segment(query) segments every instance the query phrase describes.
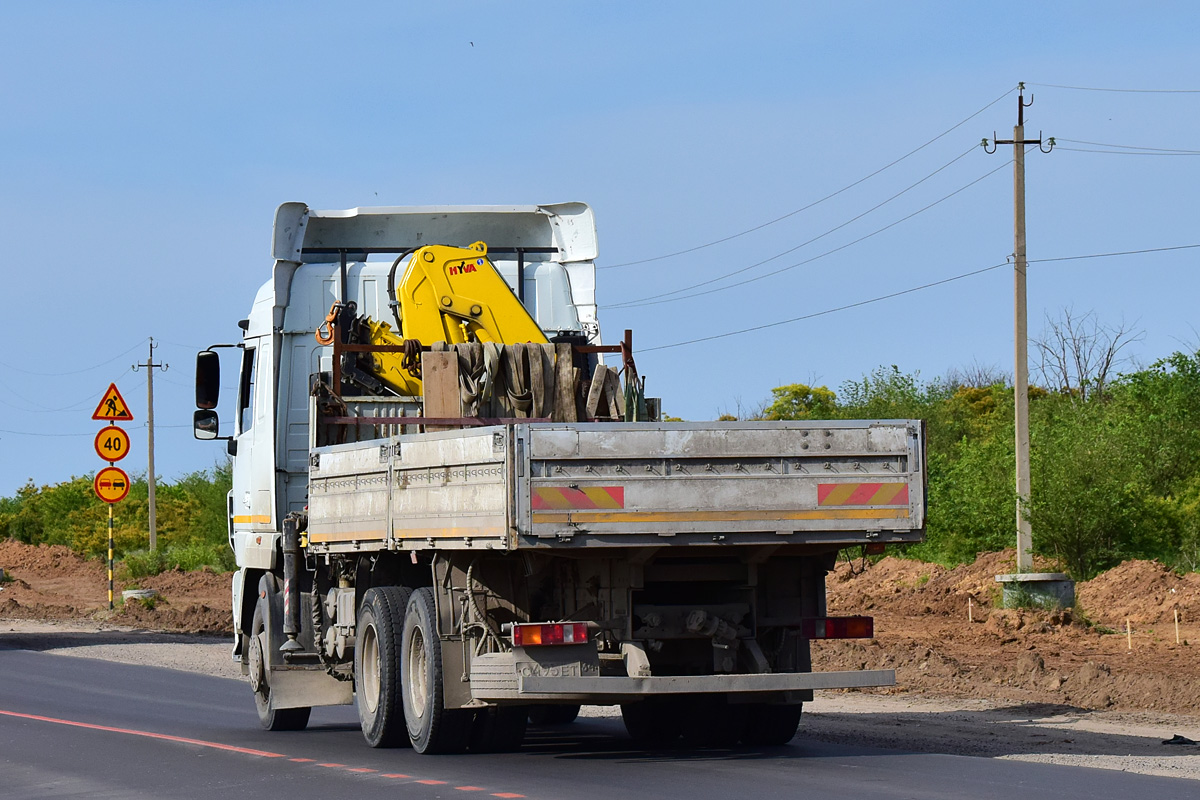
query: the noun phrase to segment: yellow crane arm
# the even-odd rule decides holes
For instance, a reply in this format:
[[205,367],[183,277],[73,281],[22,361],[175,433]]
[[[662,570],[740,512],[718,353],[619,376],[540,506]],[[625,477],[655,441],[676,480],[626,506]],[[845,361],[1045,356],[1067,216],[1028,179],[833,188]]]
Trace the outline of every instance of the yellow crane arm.
[[[401,345],[405,339],[418,340],[425,345],[440,341],[452,344],[474,341],[506,344],[548,341],[541,329],[488,258],[486,244],[478,241],[467,248],[431,244],[415,251],[395,291],[398,303],[401,329],[397,335],[387,322],[367,320],[372,345]],[[371,356],[374,374],[401,394],[418,396],[422,394],[420,380],[403,367],[401,354],[375,353]]]

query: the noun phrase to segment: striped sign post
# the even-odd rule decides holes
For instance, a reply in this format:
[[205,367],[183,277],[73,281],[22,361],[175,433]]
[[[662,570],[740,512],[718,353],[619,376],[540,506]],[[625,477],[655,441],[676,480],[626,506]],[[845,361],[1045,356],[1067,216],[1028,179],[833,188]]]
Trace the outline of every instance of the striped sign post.
[[111,383],[94,412],[91,419],[110,423],[98,433],[94,443],[95,452],[110,464],[96,473],[93,487],[97,496],[108,505],[107,531],[108,535],[107,569],[109,610],[114,610],[114,504],[125,498],[130,491],[130,479],[124,471],[115,466],[115,462],[125,457],[129,448],[129,437],[125,431],[112,423],[119,421],[133,421],[133,415],[114,383]]

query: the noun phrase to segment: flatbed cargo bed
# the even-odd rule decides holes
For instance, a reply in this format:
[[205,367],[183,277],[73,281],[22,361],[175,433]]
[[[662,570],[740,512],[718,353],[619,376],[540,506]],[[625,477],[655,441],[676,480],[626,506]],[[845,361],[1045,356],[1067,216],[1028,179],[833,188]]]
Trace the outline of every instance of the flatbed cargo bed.
[[679,545],[846,545],[920,541],[925,521],[924,426],[916,420],[633,423],[524,423],[405,435],[313,449],[309,477],[309,546],[314,553],[370,550],[487,549],[500,551]]

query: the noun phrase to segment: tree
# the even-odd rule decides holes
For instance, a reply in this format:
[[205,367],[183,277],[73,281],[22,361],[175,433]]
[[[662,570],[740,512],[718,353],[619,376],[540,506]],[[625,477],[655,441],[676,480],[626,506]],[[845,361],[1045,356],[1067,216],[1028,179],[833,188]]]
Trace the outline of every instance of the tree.
[[1092,395],[1102,398],[1120,366],[1128,361],[1120,354],[1128,345],[1144,338],[1144,332],[1135,332],[1123,322],[1115,326],[1101,323],[1092,311],[1080,315],[1066,307],[1057,320],[1046,315],[1046,327],[1041,337],[1031,339],[1037,352],[1038,361],[1035,370],[1046,387],[1087,402]]
[[798,383],[772,388],[772,400],[762,414],[762,418],[770,420],[815,419],[827,419],[835,415],[837,406],[835,393],[824,386],[814,387]]

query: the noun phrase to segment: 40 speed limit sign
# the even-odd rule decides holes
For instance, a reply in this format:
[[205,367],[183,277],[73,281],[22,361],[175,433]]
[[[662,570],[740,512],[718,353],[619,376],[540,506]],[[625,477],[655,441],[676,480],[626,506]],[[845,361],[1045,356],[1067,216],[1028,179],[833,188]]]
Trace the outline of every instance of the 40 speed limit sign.
[[110,424],[99,431],[94,442],[95,451],[101,459],[112,463],[122,459],[129,453],[130,441],[129,435],[120,427]]

